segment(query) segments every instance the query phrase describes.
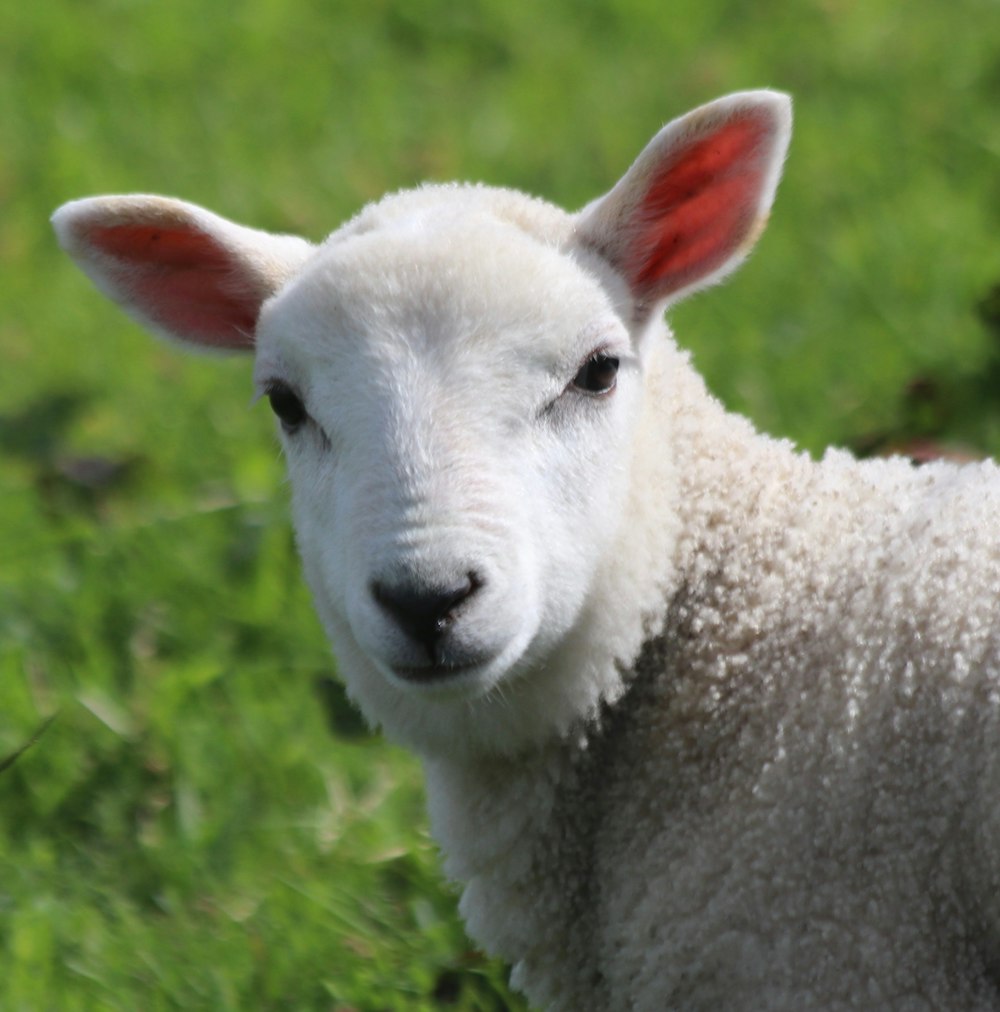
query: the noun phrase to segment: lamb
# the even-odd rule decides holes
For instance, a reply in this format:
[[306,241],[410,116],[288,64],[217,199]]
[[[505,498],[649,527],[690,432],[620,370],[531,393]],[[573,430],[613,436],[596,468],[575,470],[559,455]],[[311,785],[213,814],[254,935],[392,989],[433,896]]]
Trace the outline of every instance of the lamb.
[[472,937],[513,963],[512,981],[538,1006],[561,1010],[1000,1009],[1000,474],[995,464],[914,466],[900,459],[860,462],[834,449],[817,462],[725,410],[710,394],[662,320],[667,305],[724,277],[743,260],[767,220],[791,133],[790,99],[767,90],[725,96],[666,125],[608,194],[574,215],[514,191],[467,185],[427,186],[370,204],[320,245],[240,227],[190,204],[155,196],[99,197],[65,204],[53,218],[60,242],[98,287],[154,332],[197,346],[255,352],[255,386],[274,408],[291,478],[293,517],[305,573],[350,693],[371,723],[421,756],[431,821]]

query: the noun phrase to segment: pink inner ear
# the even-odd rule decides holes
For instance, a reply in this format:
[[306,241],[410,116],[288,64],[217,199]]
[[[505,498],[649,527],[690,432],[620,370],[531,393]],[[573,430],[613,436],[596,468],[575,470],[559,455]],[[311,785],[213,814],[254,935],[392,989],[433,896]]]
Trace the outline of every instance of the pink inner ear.
[[240,349],[253,347],[253,334],[262,300],[248,279],[242,279],[231,254],[209,236],[193,229],[136,224],[94,228],[87,237],[94,246],[112,257],[120,265],[115,278],[126,300],[164,329],[183,339],[210,347]]
[[638,209],[629,275],[637,289],[661,297],[708,277],[726,263],[753,234],[768,166],[765,143],[770,124],[752,113],[733,119],[711,134],[677,150],[655,175]]

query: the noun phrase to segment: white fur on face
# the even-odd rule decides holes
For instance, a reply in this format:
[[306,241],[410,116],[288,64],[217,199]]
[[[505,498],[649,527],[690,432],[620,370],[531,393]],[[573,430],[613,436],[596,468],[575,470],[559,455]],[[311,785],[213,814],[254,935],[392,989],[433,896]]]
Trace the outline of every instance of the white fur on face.
[[[318,608],[342,660],[350,690],[370,719],[417,748],[436,750],[439,733],[453,740],[456,717],[468,722],[469,706],[500,708],[516,725],[520,674],[543,679],[547,659],[577,621],[599,564],[614,542],[628,484],[631,434],[640,399],[641,373],[636,351],[604,288],[572,259],[487,212],[455,228],[447,212],[456,199],[450,191],[439,220],[425,206],[429,193],[420,191],[418,212],[369,231],[348,227],[328,241],[304,272],[265,309],[259,328],[257,382],[286,384],[300,395],[312,421],[285,438],[300,549]],[[455,612],[433,658],[378,604],[375,585],[447,586],[474,572],[480,588]],[[616,389],[605,396],[588,395],[571,386],[574,375],[596,350],[621,360]]]

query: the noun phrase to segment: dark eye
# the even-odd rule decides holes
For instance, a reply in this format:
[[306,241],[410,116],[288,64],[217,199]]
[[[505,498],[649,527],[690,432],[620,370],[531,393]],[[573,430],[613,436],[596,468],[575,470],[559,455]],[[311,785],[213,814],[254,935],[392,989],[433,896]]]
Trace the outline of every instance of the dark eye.
[[582,366],[572,381],[574,387],[584,392],[594,394],[606,394],[615,388],[619,364],[619,358],[602,353],[597,353],[590,357]]
[[296,431],[307,420],[308,416],[302,401],[292,389],[284,383],[275,381],[267,386],[266,393],[270,405],[285,431],[290,434]]

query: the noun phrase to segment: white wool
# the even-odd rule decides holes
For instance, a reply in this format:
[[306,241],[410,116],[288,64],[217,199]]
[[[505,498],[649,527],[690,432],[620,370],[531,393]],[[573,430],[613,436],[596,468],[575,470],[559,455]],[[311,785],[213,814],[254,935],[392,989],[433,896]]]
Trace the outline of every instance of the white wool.
[[146,324],[190,344],[256,348],[256,380],[282,420],[303,566],[350,692],[370,720],[423,758],[432,826],[473,938],[513,962],[513,980],[537,1005],[559,1010],[1000,1009],[1000,475],[996,467],[858,460],[834,450],[817,462],[726,411],[711,395],[659,317],[664,304],[724,276],[741,261],[766,220],[789,134],[789,105],[781,96],[759,91],[725,98],[666,126],[610,194],[574,216],[515,192],[470,186],[427,187],[374,203],[318,247],[260,235],[166,198],[103,198],[73,203],[55,216],[62,243],[103,289]]
[[[818,464],[727,414],[708,396],[682,356],[672,351],[670,419],[679,487],[673,502],[681,517],[673,588],[662,634],[646,643],[629,691],[582,747],[573,742],[499,769],[496,764],[427,763],[432,818],[455,876],[469,883],[461,907],[471,929],[487,946],[516,961],[515,978],[539,1004],[559,1008],[998,1008],[996,981],[1000,885],[997,755],[1000,732],[1000,538],[1000,474],[992,463],[962,468],[940,463],[917,469],[901,461],[858,462],[832,451]],[[504,825],[508,832],[486,835],[482,825]],[[628,547],[642,555],[639,536]]]

